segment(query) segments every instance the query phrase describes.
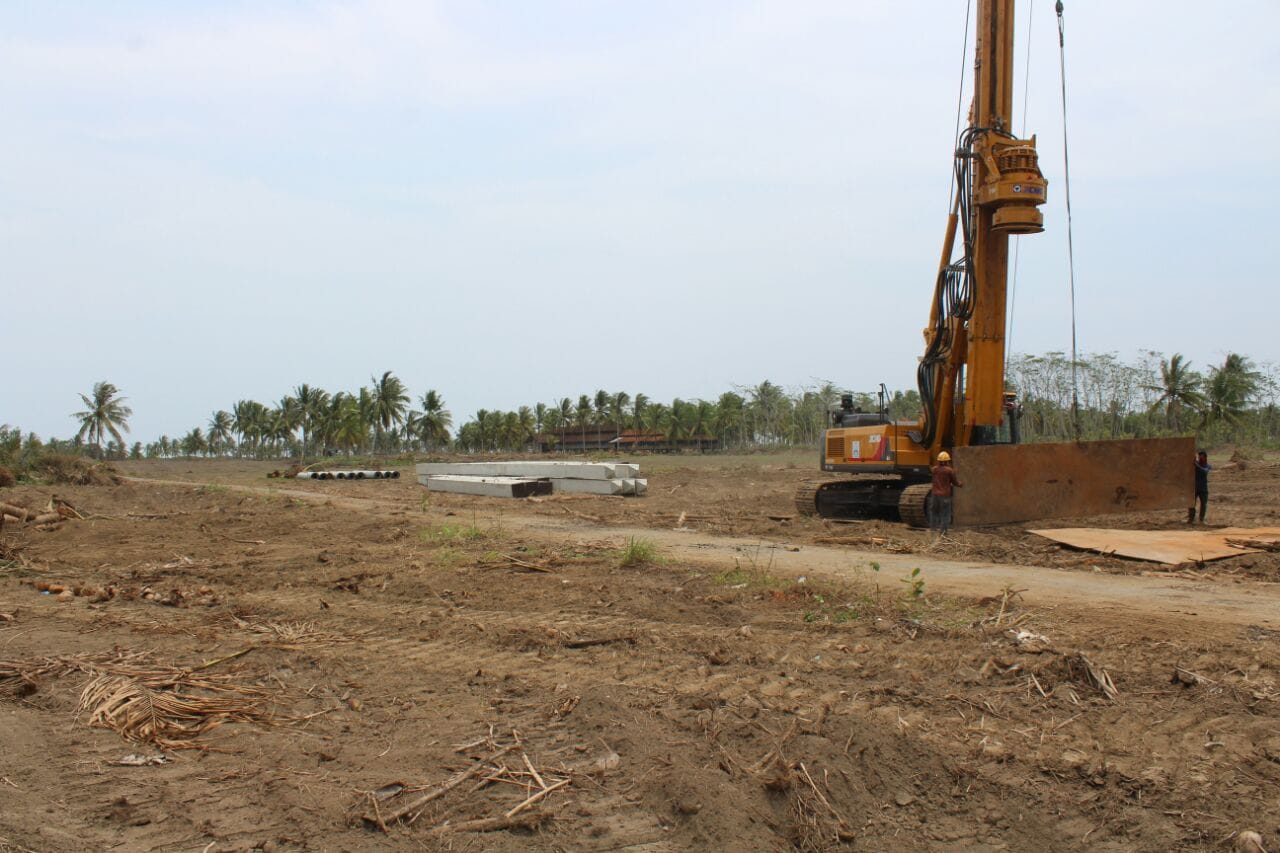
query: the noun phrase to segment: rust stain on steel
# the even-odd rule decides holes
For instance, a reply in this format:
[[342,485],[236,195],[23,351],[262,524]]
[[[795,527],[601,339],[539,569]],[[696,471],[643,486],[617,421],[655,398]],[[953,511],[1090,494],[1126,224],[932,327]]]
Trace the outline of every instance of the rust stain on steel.
[[1191,561],[1210,561],[1247,553],[1254,553],[1260,549],[1228,545],[1227,539],[1245,540],[1262,536],[1268,537],[1280,534],[1280,528],[1274,527],[1257,528],[1222,528],[1211,530],[1125,530],[1090,528],[1071,528],[1034,530],[1030,532],[1075,548],[1168,564],[1176,564]]
[[955,491],[954,522],[957,526],[1006,523],[1042,519],[1170,509],[1187,509],[1193,496],[1193,464],[1195,445],[1193,438],[1164,438],[1018,445],[994,445],[956,448],[953,452],[955,469],[964,487]]

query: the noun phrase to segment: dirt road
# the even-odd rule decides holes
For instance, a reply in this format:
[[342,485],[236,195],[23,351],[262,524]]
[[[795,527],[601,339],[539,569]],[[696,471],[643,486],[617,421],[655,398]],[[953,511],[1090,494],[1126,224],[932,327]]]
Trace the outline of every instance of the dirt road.
[[[619,543],[635,538],[652,541],[664,556],[720,572],[743,565],[793,577],[821,577],[842,581],[874,579],[891,586],[918,568],[927,591],[977,597],[997,595],[1005,588],[1017,588],[1028,606],[1088,610],[1099,620],[1140,618],[1149,624],[1181,625],[1191,633],[1213,635],[1218,625],[1280,627],[1280,584],[1209,575],[1199,582],[1154,572],[1145,575],[1071,571],[1040,566],[949,560],[922,554],[888,554],[831,546],[708,534],[698,531],[596,524],[579,520],[521,514],[518,508],[495,513],[490,506],[465,514],[475,524],[500,526],[542,540],[606,536]],[[345,495],[288,487],[232,485],[226,487],[253,493],[281,495],[377,513],[404,507],[402,500],[365,495]],[[135,482],[193,488],[221,484],[139,479]],[[456,514],[456,510],[429,508],[423,512],[439,518]]]

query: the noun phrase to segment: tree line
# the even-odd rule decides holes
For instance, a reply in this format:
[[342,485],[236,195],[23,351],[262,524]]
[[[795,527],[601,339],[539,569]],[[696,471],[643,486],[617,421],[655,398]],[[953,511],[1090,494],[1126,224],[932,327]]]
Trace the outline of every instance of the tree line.
[[[815,447],[842,395],[851,394],[855,406],[867,412],[879,409],[880,395],[843,389],[830,382],[790,391],[767,380],[756,385],[735,387],[713,399],[652,400],[647,394],[604,391],[520,406],[512,411],[480,409],[453,433],[453,417],[439,391],[428,390],[415,400],[401,380],[389,370],[356,391],[331,392],[303,383],[272,405],[242,399],[181,436],[125,444],[131,410],[118,387],[104,380],[81,398],[84,408],[72,414],[80,428],[72,439],[44,441],[10,426],[0,427],[0,459],[43,448],[110,458],[229,456],[267,458],[432,452],[447,449],[467,453],[524,451],[540,436],[572,429],[658,433],[696,447],[703,443],[734,450],[768,447]],[[1018,392],[1023,408],[1023,436],[1028,441],[1158,436],[1195,433],[1205,444],[1232,442],[1264,446],[1280,442],[1280,373],[1274,364],[1258,365],[1237,352],[1201,373],[1181,354],[1144,353],[1131,362],[1110,353],[1085,355],[1074,363],[1061,352],[1011,357],[1006,383]],[[885,402],[890,418],[914,419],[920,415],[920,397],[915,390],[888,392]]]

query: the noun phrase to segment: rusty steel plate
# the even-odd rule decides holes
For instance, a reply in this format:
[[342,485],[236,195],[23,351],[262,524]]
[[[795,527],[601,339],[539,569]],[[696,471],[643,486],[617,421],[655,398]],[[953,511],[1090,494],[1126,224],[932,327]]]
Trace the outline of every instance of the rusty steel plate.
[[957,475],[964,486],[954,492],[954,522],[957,526],[1007,523],[1051,518],[1082,517],[1115,513],[1187,508],[1192,502],[1194,483],[1193,463],[1196,446],[1193,438],[1161,438],[1017,445],[994,445],[956,448],[952,453]]
[[1280,534],[1280,528],[1273,527],[1253,528],[1236,528],[1175,530],[1126,530],[1091,528],[1070,528],[1033,530],[1029,532],[1075,548],[1168,564],[1177,564],[1187,562],[1205,562],[1248,553],[1256,553],[1259,549],[1241,545],[1233,545],[1228,541],[1247,542],[1258,537],[1272,537]]

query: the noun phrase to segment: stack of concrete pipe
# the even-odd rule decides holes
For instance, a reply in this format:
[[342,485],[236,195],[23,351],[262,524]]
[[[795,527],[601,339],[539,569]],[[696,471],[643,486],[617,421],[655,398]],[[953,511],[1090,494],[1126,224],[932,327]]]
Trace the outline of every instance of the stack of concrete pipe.
[[337,479],[342,480],[347,479],[351,480],[364,479],[396,479],[401,476],[399,471],[395,470],[359,470],[309,471],[299,472],[295,477],[301,479],[311,479],[326,480]]
[[639,478],[639,465],[632,463],[607,462],[603,463],[561,461],[509,461],[476,463],[426,463],[417,465],[418,481],[432,491],[504,497],[525,497],[536,494],[569,493],[627,496],[638,496],[647,493],[647,480]]

